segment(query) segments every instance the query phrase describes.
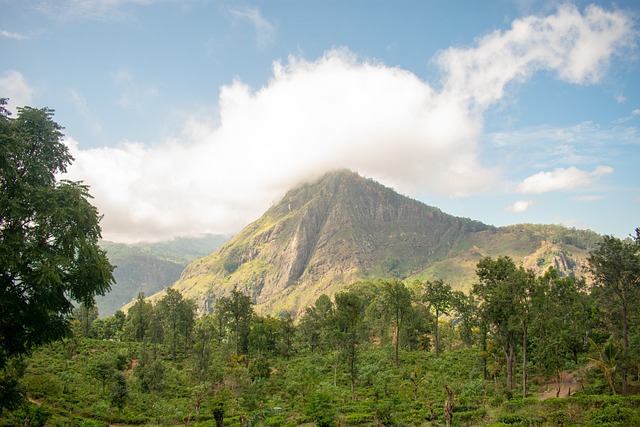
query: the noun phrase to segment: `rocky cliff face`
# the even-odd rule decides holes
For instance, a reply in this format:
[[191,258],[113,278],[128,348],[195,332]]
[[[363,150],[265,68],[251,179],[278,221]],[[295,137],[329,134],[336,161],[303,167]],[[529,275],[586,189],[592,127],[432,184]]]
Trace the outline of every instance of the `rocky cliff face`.
[[[530,236],[520,230],[491,227],[472,220],[450,216],[437,209],[398,194],[391,189],[349,171],[342,170],[326,174],[316,182],[303,184],[289,191],[280,203],[271,207],[261,218],[248,226],[218,251],[189,265],[174,286],[188,297],[196,298],[203,307],[217,296],[226,294],[235,287],[251,295],[259,311],[271,313],[286,310],[301,312],[323,293],[331,295],[342,287],[355,281],[377,277],[422,278],[436,276],[450,281],[459,288],[463,288],[473,275],[476,259],[482,255],[512,255],[521,262],[528,255],[539,268],[555,264],[561,268],[576,262],[568,257],[548,263],[546,259],[538,265],[542,237]],[[459,275],[451,274],[452,266],[461,270]],[[505,248],[507,253],[497,253],[496,247]],[[513,248],[503,242],[512,242]]]

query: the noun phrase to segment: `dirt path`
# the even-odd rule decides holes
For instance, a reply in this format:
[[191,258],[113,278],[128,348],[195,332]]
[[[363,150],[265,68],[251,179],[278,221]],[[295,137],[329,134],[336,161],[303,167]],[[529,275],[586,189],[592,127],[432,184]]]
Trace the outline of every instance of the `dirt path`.
[[575,373],[563,373],[560,378],[560,382],[556,381],[548,383],[541,388],[538,398],[542,400],[559,397],[566,397],[582,388],[581,382],[577,379]]

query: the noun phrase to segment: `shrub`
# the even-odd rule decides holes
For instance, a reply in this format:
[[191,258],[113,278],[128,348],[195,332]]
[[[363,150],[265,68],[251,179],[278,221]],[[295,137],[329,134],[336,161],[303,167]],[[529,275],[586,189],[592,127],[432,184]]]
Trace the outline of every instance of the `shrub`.
[[316,423],[317,427],[328,427],[334,425],[335,413],[333,406],[331,395],[321,391],[312,393],[309,397],[305,408],[305,412],[307,416]]
[[608,426],[608,427],[638,425],[637,423],[640,422],[640,415],[638,414],[630,408],[625,407],[618,403],[606,406],[602,409],[595,409],[588,412],[588,417],[590,418],[587,425],[595,427]]

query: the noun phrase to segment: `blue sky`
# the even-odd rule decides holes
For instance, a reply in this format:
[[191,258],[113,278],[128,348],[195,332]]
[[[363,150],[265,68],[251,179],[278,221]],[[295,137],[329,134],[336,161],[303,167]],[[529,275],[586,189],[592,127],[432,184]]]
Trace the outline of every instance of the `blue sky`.
[[86,181],[101,213],[104,238],[119,241],[154,240],[206,232],[232,234],[257,218],[292,186],[334,168],[348,168],[449,213],[498,226],[519,223],[560,224],[625,237],[640,225],[640,66],[638,44],[640,5],[635,1],[562,2],[525,0],[513,1],[368,1],[59,0],[0,0],[0,96],[11,98],[10,108],[26,105],[56,109],[55,120],[65,127],[66,141],[76,159],[66,178]]

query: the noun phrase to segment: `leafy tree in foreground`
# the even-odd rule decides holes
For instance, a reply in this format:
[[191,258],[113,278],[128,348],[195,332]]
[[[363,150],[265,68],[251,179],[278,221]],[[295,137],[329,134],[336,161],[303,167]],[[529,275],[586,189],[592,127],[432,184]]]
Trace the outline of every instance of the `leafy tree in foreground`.
[[599,307],[604,313],[609,332],[622,341],[622,358],[621,371],[623,394],[628,394],[628,380],[627,375],[630,368],[629,339],[630,334],[640,323],[640,228],[636,228],[636,237],[623,241],[612,236],[604,236],[603,240],[590,254],[588,261],[590,270],[595,280],[594,285],[594,294]]
[[528,316],[530,291],[534,283],[534,277],[531,272],[516,266],[512,259],[508,257],[499,257],[495,260],[490,257],[485,257],[477,265],[477,273],[480,283],[473,286],[473,294],[479,298],[479,308],[482,321],[493,327],[493,333],[503,347],[506,360],[507,376],[507,389],[510,393],[515,385],[515,364],[517,343],[516,339],[519,332],[523,332],[523,394],[526,394],[526,345],[527,339],[526,335],[528,326],[527,320]]
[[14,120],[5,108],[6,98],[0,100],[0,367],[4,367],[10,357],[26,353],[33,347],[67,336],[70,331],[69,317],[75,301],[91,306],[95,295],[102,295],[109,290],[113,281],[113,268],[98,244],[101,233],[98,210],[89,203],[88,187],[77,182],[57,181],[56,174],[64,173],[73,159],[62,140],[61,127],[52,120],[53,109],[20,108]]

